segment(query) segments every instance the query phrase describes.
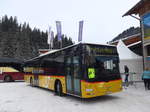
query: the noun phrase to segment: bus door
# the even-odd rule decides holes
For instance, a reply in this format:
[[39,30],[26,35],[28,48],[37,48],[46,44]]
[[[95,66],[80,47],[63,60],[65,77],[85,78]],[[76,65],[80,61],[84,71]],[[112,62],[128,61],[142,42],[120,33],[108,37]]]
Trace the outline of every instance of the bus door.
[[66,83],[67,81],[67,92],[72,94],[79,95],[80,95],[80,79],[79,75],[82,75],[78,73],[80,72],[80,65],[79,61],[80,63],[79,58],[78,56],[74,56],[72,57],[68,57],[66,60],[66,71],[67,75],[66,73],[67,76],[66,81],[67,79]]
[[67,91],[68,93],[72,93],[73,89],[72,84],[72,74],[71,76],[72,72],[72,66],[71,62],[72,58],[68,57],[67,57],[65,61],[66,61],[65,64],[66,68],[65,66],[66,70],[65,69],[66,73],[65,71],[66,75],[66,79],[67,87]]
[[37,83],[39,83],[38,78],[38,73],[39,75],[38,71],[40,70],[35,69],[34,71],[33,69],[34,78],[34,82],[33,82],[35,86],[36,86],[40,85]]
[[38,74],[34,74],[34,84],[35,86],[39,86],[39,83]]

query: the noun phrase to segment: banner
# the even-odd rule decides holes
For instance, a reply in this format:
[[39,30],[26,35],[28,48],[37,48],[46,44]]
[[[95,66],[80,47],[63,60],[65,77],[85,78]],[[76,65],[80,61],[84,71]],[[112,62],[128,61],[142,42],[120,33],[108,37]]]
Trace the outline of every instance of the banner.
[[58,41],[59,41],[63,40],[61,38],[62,34],[61,29],[61,21],[56,21],[56,25],[57,31]]
[[48,35],[47,40],[47,42],[50,46],[51,34],[51,27],[49,27]]
[[82,37],[83,27],[83,21],[79,21],[79,29],[78,38],[78,42],[82,41]]
[[144,40],[146,40],[150,39],[150,13],[148,13],[142,17],[143,26],[144,30],[143,28],[144,32]]

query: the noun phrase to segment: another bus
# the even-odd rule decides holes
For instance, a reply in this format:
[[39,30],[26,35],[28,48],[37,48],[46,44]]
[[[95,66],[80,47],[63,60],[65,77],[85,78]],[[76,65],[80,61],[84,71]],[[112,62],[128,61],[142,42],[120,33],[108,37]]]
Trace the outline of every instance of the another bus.
[[6,58],[2,57],[4,58],[0,58],[0,80],[5,81],[3,82],[8,82],[17,81],[15,80],[23,81],[24,79],[24,74],[21,72],[23,71],[21,65],[22,67],[22,61],[10,58]]
[[104,45],[85,43],[80,43],[73,45],[57,50],[48,52],[43,55],[40,56],[27,61],[24,66],[25,77],[24,77],[26,82],[30,83],[30,85],[49,89],[54,91],[57,95],[67,94],[75,96],[82,98],[90,98],[105,95],[114,93],[122,91],[122,82],[119,70],[119,59],[116,47],[114,46]]

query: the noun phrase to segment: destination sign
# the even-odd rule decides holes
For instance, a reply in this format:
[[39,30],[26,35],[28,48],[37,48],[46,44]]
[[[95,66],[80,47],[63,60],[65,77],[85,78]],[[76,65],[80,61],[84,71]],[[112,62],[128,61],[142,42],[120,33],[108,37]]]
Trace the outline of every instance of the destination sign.
[[90,50],[91,53],[94,54],[92,53],[99,55],[97,54],[101,54],[105,55],[106,54],[107,55],[108,54],[112,55],[110,54],[117,54],[117,50],[116,47],[108,46],[89,46]]

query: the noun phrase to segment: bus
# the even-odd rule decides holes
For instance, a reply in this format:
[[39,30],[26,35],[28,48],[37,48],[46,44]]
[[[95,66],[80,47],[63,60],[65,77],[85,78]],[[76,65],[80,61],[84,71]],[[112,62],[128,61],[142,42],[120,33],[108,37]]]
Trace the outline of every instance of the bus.
[[21,71],[23,71],[21,65],[22,67],[22,62],[19,60],[8,58],[3,58],[5,57],[1,58],[0,59],[0,80],[1,80],[5,82],[10,82],[18,80],[23,81],[24,79],[24,73]]
[[36,86],[44,88],[49,89],[55,92],[55,94],[60,95],[66,94],[76,96],[82,98],[91,98],[100,96],[114,93],[122,91],[122,81],[119,70],[119,58],[116,47],[115,46],[107,45],[103,45],[88,43],[78,43],[58,50],[52,51],[50,51],[44,54],[29,60],[25,62],[24,67],[25,76],[24,74],[24,80],[32,86]]

